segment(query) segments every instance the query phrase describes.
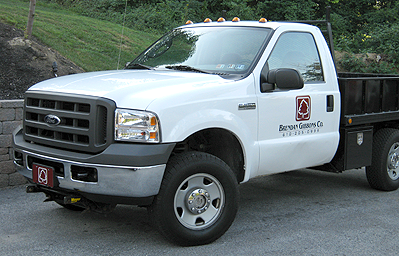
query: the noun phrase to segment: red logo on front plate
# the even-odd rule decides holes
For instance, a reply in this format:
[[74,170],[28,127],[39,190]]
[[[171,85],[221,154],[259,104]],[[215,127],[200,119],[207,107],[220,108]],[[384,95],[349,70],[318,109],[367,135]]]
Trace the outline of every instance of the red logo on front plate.
[[38,167],[38,183],[46,185],[49,183],[48,170],[46,168],[42,167]]
[[54,169],[51,167],[43,166],[35,164],[33,164],[32,173],[32,177],[34,182],[39,184],[51,187],[55,186],[54,185]]
[[297,96],[296,99],[296,121],[305,121],[310,119],[311,113],[311,100],[310,96]]

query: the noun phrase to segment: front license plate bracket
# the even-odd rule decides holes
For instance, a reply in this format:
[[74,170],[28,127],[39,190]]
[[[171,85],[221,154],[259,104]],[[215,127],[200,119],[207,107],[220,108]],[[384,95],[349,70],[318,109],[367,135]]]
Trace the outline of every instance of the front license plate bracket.
[[32,173],[33,181],[38,184],[53,188],[59,185],[58,180],[55,174],[54,168],[53,167],[35,163],[33,163],[32,168]]

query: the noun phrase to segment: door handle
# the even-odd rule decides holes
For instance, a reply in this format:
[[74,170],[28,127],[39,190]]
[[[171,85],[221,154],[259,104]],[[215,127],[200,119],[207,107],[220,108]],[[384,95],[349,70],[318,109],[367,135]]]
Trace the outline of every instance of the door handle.
[[327,95],[327,112],[333,112],[334,110],[334,96],[332,95]]

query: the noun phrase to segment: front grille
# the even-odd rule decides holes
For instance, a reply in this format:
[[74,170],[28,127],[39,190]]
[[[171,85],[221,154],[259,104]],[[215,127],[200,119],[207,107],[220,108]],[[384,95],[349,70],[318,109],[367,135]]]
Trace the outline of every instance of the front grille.
[[85,96],[68,94],[49,93],[37,92],[27,92],[25,97],[24,118],[24,134],[25,140],[57,148],[90,153],[96,153],[105,149],[113,141],[113,115],[115,108],[115,103],[110,100],[98,97]]

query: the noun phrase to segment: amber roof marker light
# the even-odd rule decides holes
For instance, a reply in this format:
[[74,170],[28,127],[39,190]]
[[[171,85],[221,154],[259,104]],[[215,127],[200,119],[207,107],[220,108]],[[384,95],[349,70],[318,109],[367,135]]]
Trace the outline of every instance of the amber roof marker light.
[[[269,21],[267,19],[262,17],[262,18],[259,19],[259,23],[265,23]],[[224,22],[227,20],[223,17],[221,17],[217,19],[217,22]],[[241,21],[239,17],[234,17],[232,20],[232,22],[239,22]],[[207,23],[211,23],[213,19],[207,18],[202,22]],[[185,25],[189,25],[194,24],[194,22],[190,20],[187,20],[185,24]]]

